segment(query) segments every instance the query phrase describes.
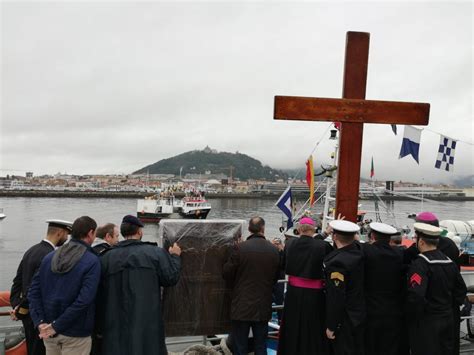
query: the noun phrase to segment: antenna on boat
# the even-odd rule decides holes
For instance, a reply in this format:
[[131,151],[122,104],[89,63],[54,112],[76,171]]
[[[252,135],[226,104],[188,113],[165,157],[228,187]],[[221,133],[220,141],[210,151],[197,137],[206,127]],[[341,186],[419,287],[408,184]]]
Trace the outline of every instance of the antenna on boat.
[[424,209],[423,207],[424,201],[424,178],[422,178],[421,196],[421,211],[425,210]]

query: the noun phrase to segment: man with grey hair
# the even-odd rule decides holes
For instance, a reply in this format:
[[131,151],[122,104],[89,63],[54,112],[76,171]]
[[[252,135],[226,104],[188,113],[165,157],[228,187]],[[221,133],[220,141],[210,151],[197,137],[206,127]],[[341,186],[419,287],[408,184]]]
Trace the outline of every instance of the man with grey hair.
[[330,244],[318,238],[313,237],[315,233],[315,223],[310,217],[304,217],[299,221],[298,228],[299,237],[285,247],[285,272],[288,276],[288,283],[278,348],[278,354],[327,354],[329,350],[329,344],[325,334],[325,304],[323,260],[325,256],[333,250]]
[[272,308],[272,289],[278,278],[280,257],[277,247],[265,238],[265,220],[260,217],[254,217],[250,219],[248,229],[251,234],[245,242],[239,243],[229,259],[223,267],[223,277],[232,284],[231,319],[232,323],[231,338],[234,355],[248,355],[248,339],[250,327],[252,329],[256,355],[267,355],[266,340],[268,332],[267,323],[271,318]]

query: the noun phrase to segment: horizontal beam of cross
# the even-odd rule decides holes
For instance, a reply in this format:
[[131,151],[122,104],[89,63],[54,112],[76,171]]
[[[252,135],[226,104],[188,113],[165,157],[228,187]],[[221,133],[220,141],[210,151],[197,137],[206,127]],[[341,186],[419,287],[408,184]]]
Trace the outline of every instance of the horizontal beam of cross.
[[275,96],[274,115],[274,119],[289,120],[320,121],[348,122],[386,124],[419,125],[427,125],[429,117],[430,104],[426,103],[417,103],[355,99],[313,98],[309,97]]

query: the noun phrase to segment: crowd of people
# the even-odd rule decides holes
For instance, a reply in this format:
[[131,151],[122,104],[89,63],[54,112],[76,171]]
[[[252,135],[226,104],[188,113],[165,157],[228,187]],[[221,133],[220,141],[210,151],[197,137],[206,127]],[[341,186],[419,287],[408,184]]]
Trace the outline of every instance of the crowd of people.
[[[98,228],[96,222],[88,216],[79,217],[73,223],[57,220],[49,221],[47,234],[44,240],[30,248],[23,256],[12,285],[10,302],[13,308],[11,314],[13,319],[21,319],[24,325],[28,354],[42,355],[137,354],[167,354],[161,308],[161,287],[173,286],[178,282],[181,270],[180,247],[175,243],[165,251],[154,243],[142,241],[144,224],[134,216],[128,215],[123,218],[120,227],[110,223]],[[124,240],[119,242],[119,228]],[[65,244],[70,233],[71,239]]]
[[[284,244],[278,239],[271,241],[265,237],[265,220],[260,217],[251,217],[248,227],[250,236],[236,244],[223,266],[222,276],[232,290],[231,294],[229,347],[235,355],[246,355],[250,352],[260,355],[267,353],[268,322],[272,314],[272,301],[283,283],[277,284],[278,279],[287,278],[287,284],[279,331],[278,354],[391,355],[447,355],[459,353],[460,306],[466,299],[466,286],[460,274],[458,261],[459,251],[451,240],[443,236],[435,214],[426,212],[418,215],[414,226],[416,243],[407,249],[397,245],[399,235],[394,227],[381,223],[370,222],[370,242],[363,243],[358,240],[359,225],[342,219],[331,221],[327,230],[316,234],[316,224],[308,215],[301,218],[297,225],[298,237],[288,238]],[[78,217],[73,223],[50,219],[45,239],[30,248],[23,256],[11,289],[12,318],[23,321],[29,354],[67,355],[112,354],[167,354],[165,342],[165,327],[162,317],[161,288],[178,284],[181,268],[181,247],[175,243],[166,250],[153,243],[142,241],[144,225],[134,216],[126,215],[119,226],[109,223],[99,227],[89,216]],[[248,346],[250,328],[253,336],[253,346]],[[119,242],[119,233],[125,239]]]
[[253,334],[253,350],[256,355],[266,354],[267,323],[271,312],[271,292],[278,294],[279,287],[274,287],[274,281],[286,275],[288,284],[285,297],[278,342],[278,354],[285,355],[303,354],[368,355],[459,355],[460,306],[465,302],[467,290],[459,268],[459,251],[451,239],[444,237],[437,218],[432,212],[419,213],[414,226],[416,242],[409,248],[401,245],[401,236],[393,226],[376,222],[370,222],[369,242],[363,243],[359,241],[360,226],[349,221],[337,220],[330,222],[328,230],[316,234],[316,222],[306,215],[298,222],[297,237],[289,237],[284,245],[277,239],[273,243],[279,251],[280,262],[265,236],[264,221],[260,218],[251,219],[249,229],[252,235],[235,250],[231,258],[224,266],[224,276],[233,282],[232,305],[232,331],[230,335],[234,354],[244,355],[249,351],[247,339],[250,327]]

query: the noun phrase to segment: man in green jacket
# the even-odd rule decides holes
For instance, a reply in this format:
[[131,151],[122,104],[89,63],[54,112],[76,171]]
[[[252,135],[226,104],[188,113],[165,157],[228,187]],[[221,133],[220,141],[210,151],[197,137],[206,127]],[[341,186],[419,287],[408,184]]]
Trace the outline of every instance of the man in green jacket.
[[102,344],[101,354],[126,355],[167,354],[161,304],[161,287],[173,286],[178,282],[181,268],[181,263],[180,259],[181,249],[176,243],[166,251],[153,243],[141,241],[143,234],[143,224],[134,216],[128,215],[123,218],[120,229],[125,240],[103,253],[101,258],[102,274],[98,297],[99,309],[99,319],[98,330],[103,339]]

